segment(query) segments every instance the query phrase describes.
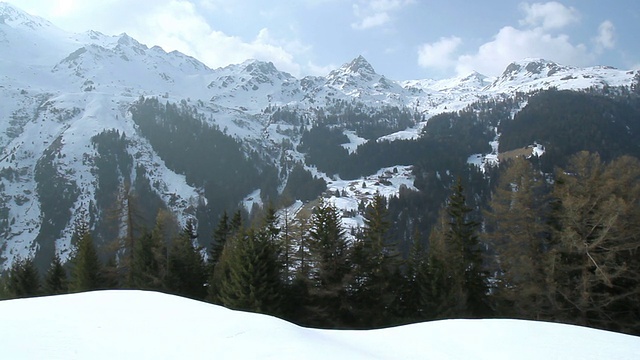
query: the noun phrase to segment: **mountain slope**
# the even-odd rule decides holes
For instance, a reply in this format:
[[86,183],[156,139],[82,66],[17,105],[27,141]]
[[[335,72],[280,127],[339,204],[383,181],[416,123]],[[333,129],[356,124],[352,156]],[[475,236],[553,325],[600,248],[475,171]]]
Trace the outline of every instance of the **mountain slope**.
[[[603,67],[580,69],[531,58],[510,65],[498,79],[491,79],[477,73],[452,79],[395,81],[377,73],[362,55],[322,77],[296,78],[275,68],[271,63],[254,60],[214,70],[181,52],[167,52],[156,46],[148,47],[125,34],[111,36],[92,31],[80,34],[66,33],[43,19],[29,15],[7,3],[0,3],[0,43],[5,50],[0,58],[0,237],[0,268],[8,268],[15,258],[40,254],[42,266],[56,253],[68,257],[73,224],[83,209],[89,213],[92,228],[99,234],[103,245],[126,231],[126,225],[109,223],[106,218],[122,218],[127,198],[143,188],[150,204],[145,226],[152,226],[158,209],[167,208],[182,222],[188,217],[196,217],[207,235],[217,221],[222,205],[242,203],[237,189],[216,189],[226,198],[213,197],[212,181],[189,173],[177,160],[167,160],[167,149],[148,135],[159,128],[142,131],[134,119],[135,106],[151,98],[163,103],[165,108],[180,108],[180,117],[170,130],[185,133],[184,124],[197,122],[224,139],[223,144],[234,143],[255,166],[254,189],[241,188],[247,194],[260,193],[266,201],[273,200],[285,188],[292,169],[299,165],[330,183],[334,174],[318,172],[321,167],[311,163],[301,139],[314,128],[332,127],[335,139],[320,139],[319,143],[333,141],[334,153],[357,156],[357,144],[370,147],[359,152],[380,153],[375,144],[421,138],[429,119],[444,112],[459,111],[476,102],[512,99],[516,93],[550,88],[569,89],[599,88],[631,85],[637,73]],[[123,139],[112,141],[132,159],[122,159],[111,176],[104,159],[118,158],[95,139],[112,130]],[[231,166],[209,170],[230,179],[228,186],[248,183],[246,177]],[[357,175],[373,177],[383,168],[411,163],[386,163],[380,166],[375,158],[355,162],[368,165],[366,173]],[[150,123],[160,124],[170,115],[165,112],[151,114]],[[525,99],[510,105],[514,114],[526,104]],[[206,146],[174,155],[202,154]],[[497,136],[486,129],[492,139],[480,138],[492,152],[488,142]],[[205,157],[226,156],[221,148]],[[200,167],[215,166],[205,161]]]

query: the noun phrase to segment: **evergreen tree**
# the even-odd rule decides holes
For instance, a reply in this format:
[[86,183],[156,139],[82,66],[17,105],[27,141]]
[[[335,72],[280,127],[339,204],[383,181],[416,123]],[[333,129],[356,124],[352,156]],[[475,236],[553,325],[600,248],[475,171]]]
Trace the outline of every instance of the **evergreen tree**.
[[243,222],[241,210],[239,208],[234,214],[230,222],[229,227],[229,234],[233,235],[241,230],[243,226]]
[[88,231],[88,227],[84,227],[77,228],[74,237],[75,248],[70,261],[72,265],[71,276],[71,282],[69,288],[70,291],[79,292],[101,289],[104,287],[104,280],[102,274],[102,267],[91,235]]
[[278,225],[279,220],[275,208],[270,203],[266,210],[263,218],[262,223],[261,231],[266,235],[268,240],[273,243],[278,243],[279,237],[281,230]]
[[180,235],[175,238],[169,252],[168,263],[169,272],[168,277],[168,290],[179,295],[195,299],[204,299],[206,292],[207,273],[203,258],[200,252],[200,248],[196,246],[197,233],[195,223],[193,219],[189,219],[185,225]]
[[212,244],[209,258],[209,262],[212,268],[216,268],[215,267],[219,260],[225,245],[228,239],[231,232],[231,227],[228,216],[225,210],[214,232],[213,236],[213,240],[214,240]]
[[386,202],[384,197],[377,193],[373,199],[365,214],[364,220],[365,226],[362,238],[358,240],[355,246],[353,259],[354,267],[353,283],[355,303],[354,310],[374,313],[377,316],[358,316],[362,326],[371,326],[380,325],[390,320],[390,306],[396,297],[397,285],[399,281],[399,267],[398,252],[394,244],[389,241],[387,234],[390,227]]
[[136,289],[161,290],[164,288],[164,274],[166,270],[166,249],[161,237],[151,231],[144,231],[142,235],[134,242],[131,270],[131,286]]
[[282,251],[281,256],[281,260],[283,267],[284,272],[283,277],[285,283],[289,283],[291,279],[290,275],[293,264],[292,257],[293,235],[293,231],[292,220],[289,213],[288,209],[284,209],[283,214],[283,225],[281,230],[282,234],[281,239],[281,247]]
[[425,318],[423,306],[423,292],[428,292],[429,282],[426,254],[419,236],[416,231],[412,238],[413,243],[407,258],[404,275],[399,288],[397,301],[393,309],[395,316],[404,322],[412,322],[422,320]]
[[104,287],[104,280],[102,276],[102,267],[94,243],[86,217],[85,211],[81,210],[79,215],[74,222],[74,231],[71,241],[73,248],[71,256],[69,261],[71,265],[71,277],[69,285],[69,290],[73,292],[80,292],[101,289]]
[[430,305],[434,317],[479,317],[487,315],[490,310],[487,297],[488,288],[487,281],[487,275],[483,268],[483,262],[482,251],[476,231],[478,223],[470,219],[469,213],[473,210],[466,205],[466,200],[459,177],[453,188],[446,207],[442,213],[440,223],[431,234],[430,241],[429,269],[432,279],[429,292],[424,292]]
[[39,295],[40,291],[40,279],[38,271],[32,258],[22,259],[16,257],[9,271],[7,282],[7,288],[9,295],[13,298],[21,298]]
[[311,227],[309,231],[309,246],[314,267],[311,274],[313,282],[312,290],[318,313],[319,321],[328,324],[339,325],[353,321],[347,298],[347,286],[350,282],[351,269],[350,252],[345,237],[345,231],[342,226],[341,217],[337,208],[321,199],[319,205],[315,207],[311,220]]
[[45,294],[50,295],[64,294],[68,292],[68,282],[67,273],[61,261],[59,256],[55,254],[51,264],[45,276],[44,286],[44,290]]
[[257,232],[252,229],[237,234],[225,248],[227,265],[228,269],[227,275],[215,286],[219,289],[218,298],[221,303],[229,308],[272,314],[279,314],[282,307],[281,265],[278,260],[278,253],[277,244],[271,241],[268,229],[264,228]]
[[126,279],[121,272],[121,267],[119,267],[116,258],[115,254],[111,254],[107,259],[101,271],[101,275],[103,282],[103,288],[108,289],[118,289],[122,288],[122,285]]

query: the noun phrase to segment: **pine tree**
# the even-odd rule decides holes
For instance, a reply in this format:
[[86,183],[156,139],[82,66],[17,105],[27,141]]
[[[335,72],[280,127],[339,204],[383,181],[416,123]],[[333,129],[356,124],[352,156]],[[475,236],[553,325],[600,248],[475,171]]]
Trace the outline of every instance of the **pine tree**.
[[334,206],[321,199],[320,203],[314,210],[311,220],[309,246],[314,266],[311,274],[313,283],[312,289],[318,311],[319,322],[332,322],[336,325],[352,321],[347,299],[347,286],[350,282],[351,269],[350,252],[345,237],[345,231],[342,226],[340,213]]
[[229,237],[231,232],[231,228],[228,216],[225,210],[214,232],[213,236],[213,240],[214,240],[212,244],[209,258],[209,262],[212,268],[216,268],[215,267],[219,260],[225,245]]
[[7,282],[7,288],[9,295],[13,298],[23,298],[40,295],[40,279],[38,271],[32,258],[22,259],[16,257],[9,271]]
[[81,292],[102,289],[104,286],[104,280],[102,276],[102,267],[91,234],[84,227],[76,230],[74,237],[75,247],[73,254],[70,261],[72,265],[71,276],[71,281],[69,286],[69,290],[75,292]]
[[180,235],[175,238],[171,247],[168,260],[169,273],[168,278],[168,290],[179,295],[195,299],[204,299],[206,295],[206,289],[207,273],[203,258],[200,252],[200,248],[196,246],[197,232],[195,221],[190,218],[185,225]]
[[[366,211],[364,221],[365,225],[363,235],[355,245],[353,258],[354,266],[353,286],[355,302],[354,309],[364,313],[359,316],[362,326],[373,326],[382,324],[389,321],[390,315],[390,306],[396,297],[397,285],[400,279],[398,252],[394,243],[390,242],[387,236],[390,226],[385,198],[378,193],[374,197],[371,205]],[[376,316],[365,316],[365,313],[372,313]]]
[[275,208],[270,203],[265,212],[262,222],[261,230],[267,237],[270,242],[275,243],[279,242],[279,237],[281,230],[278,225],[279,220]]
[[434,317],[479,317],[487,315],[490,311],[487,296],[488,289],[486,272],[483,268],[483,262],[482,251],[476,231],[478,223],[470,219],[471,208],[466,205],[466,200],[461,182],[459,178],[453,187],[446,207],[441,214],[439,225],[432,232],[430,239],[429,267],[431,282],[429,291],[425,292],[426,300]]
[[429,282],[426,253],[419,236],[416,230],[412,238],[413,243],[406,260],[406,265],[403,278],[398,291],[398,298],[393,310],[396,316],[404,322],[413,322],[423,320],[425,317],[423,306],[423,291],[427,291],[430,283]]
[[44,291],[47,295],[51,295],[64,294],[68,292],[68,282],[67,273],[59,257],[56,253],[51,264],[45,276],[44,287]]
[[229,225],[230,235],[232,235],[240,231],[243,227],[243,222],[241,210],[237,210],[234,214],[231,220]]
[[157,290],[162,290],[164,287],[164,274],[166,270],[166,249],[161,237],[156,233],[148,231],[144,231],[142,235],[134,242],[131,270],[131,286],[136,289]]
[[279,315],[282,308],[282,288],[281,277],[282,267],[278,260],[278,251],[277,244],[272,241],[268,229],[264,228],[257,232],[252,229],[240,233],[235,236],[231,243],[227,243],[224,251],[228,253],[226,258],[228,269],[227,276],[220,279],[221,281],[216,286],[219,290],[218,298],[223,305],[235,309]]

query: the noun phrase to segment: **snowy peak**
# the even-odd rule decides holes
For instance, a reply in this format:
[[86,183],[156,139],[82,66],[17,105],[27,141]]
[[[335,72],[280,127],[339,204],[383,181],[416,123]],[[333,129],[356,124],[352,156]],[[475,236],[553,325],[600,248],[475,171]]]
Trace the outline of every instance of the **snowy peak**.
[[452,78],[439,80],[424,79],[422,80],[410,80],[402,82],[402,86],[412,94],[429,93],[448,93],[452,94],[463,93],[470,93],[479,92],[490,84],[493,79],[474,71],[469,74]]
[[122,33],[119,37],[117,42],[119,46],[134,48],[146,50],[148,49],[147,46],[140,43],[136,40],[125,33]]
[[37,30],[41,28],[56,28],[53,24],[42,18],[31,15],[12,5],[5,2],[0,2],[0,24],[5,24],[15,28],[29,28],[27,29]]
[[512,79],[519,75],[522,76],[534,77],[551,76],[559,71],[569,69],[568,67],[560,65],[554,62],[538,58],[528,58],[518,62],[513,62],[506,67],[499,79]]
[[563,65],[544,59],[529,58],[509,64],[501,75],[489,86],[485,90],[501,92],[528,91],[553,87],[571,90],[582,89],[592,87],[614,86],[629,85],[633,74],[627,71],[620,70],[610,67],[599,66],[584,68]]
[[350,62],[344,64],[339,68],[329,73],[328,77],[329,83],[336,84],[344,81],[349,78],[354,79],[359,78],[368,81],[374,80],[377,76],[376,72],[368,61],[361,55]]
[[207,87],[210,91],[211,101],[219,105],[253,113],[258,113],[263,109],[273,103],[285,104],[302,98],[302,93],[300,89],[300,81],[289,73],[278,70],[273,63],[255,60],[248,60],[240,64],[231,65],[214,70]]
[[455,78],[442,80],[435,83],[431,88],[438,91],[453,92],[465,92],[480,91],[488,85],[490,84],[490,78],[477,72],[473,71],[467,75],[460,76]]
[[399,99],[405,90],[396,82],[376,73],[372,66],[364,57],[360,55],[352,61],[329,73],[324,84],[321,89],[316,89],[312,95],[319,95],[326,91],[326,95],[333,96],[336,92],[344,94],[347,97],[362,99],[363,100],[368,99],[377,103],[381,101],[385,103],[392,103],[397,104]]
[[358,73],[363,76],[368,75],[375,75],[376,73],[374,69],[368,61],[361,55],[359,56],[346,65],[346,67],[343,66],[344,72]]

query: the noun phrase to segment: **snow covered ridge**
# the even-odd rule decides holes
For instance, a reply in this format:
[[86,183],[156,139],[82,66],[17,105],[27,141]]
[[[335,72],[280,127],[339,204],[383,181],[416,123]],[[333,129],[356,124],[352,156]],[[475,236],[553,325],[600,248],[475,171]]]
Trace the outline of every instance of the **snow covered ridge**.
[[377,73],[364,57],[360,56],[323,77],[307,77],[299,79],[277,69],[270,63],[252,60],[218,69],[211,69],[196,59],[175,51],[168,53],[156,46],[148,47],[125,34],[111,36],[92,31],[80,34],[67,33],[44,19],[30,15],[6,3],[0,3],[0,38],[5,49],[0,70],[0,84],[8,88],[55,92],[100,91],[112,94],[147,95],[170,95],[175,99],[196,99],[255,114],[259,113],[267,107],[287,105],[304,108],[323,106],[335,99],[357,100],[370,105],[407,106],[428,114],[461,108],[483,96],[556,87],[560,89],[583,89],[589,87],[630,85],[635,72],[603,67],[579,68],[557,64],[543,59],[526,59],[510,64],[499,78],[491,78],[475,72],[451,79],[395,81]]
[[516,320],[447,320],[422,323],[378,330],[360,331],[321,330],[304,328],[270,316],[230,310],[222,307],[166,294],[138,291],[101,291],[58,296],[1,301],[0,349],[3,358],[12,359],[287,359],[528,359],[640,359],[640,337],[568,325]]

